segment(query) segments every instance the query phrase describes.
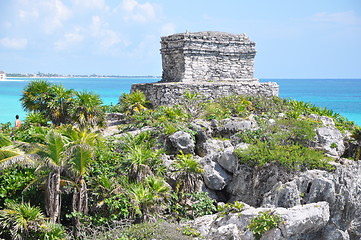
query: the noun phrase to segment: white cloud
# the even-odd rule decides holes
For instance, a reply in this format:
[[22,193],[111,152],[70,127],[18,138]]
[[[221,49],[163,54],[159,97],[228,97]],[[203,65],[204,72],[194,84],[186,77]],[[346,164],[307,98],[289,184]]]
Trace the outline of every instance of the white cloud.
[[69,19],[71,15],[71,10],[66,6],[65,6],[61,0],[52,0],[44,3],[46,9],[43,9],[47,12],[48,19],[45,19],[44,25],[47,32],[50,33],[54,30],[62,26],[63,26],[63,22]]
[[347,12],[339,12],[333,13],[321,12],[317,13],[310,17],[310,18],[312,21],[321,22],[332,22],[344,24],[349,25],[357,24],[361,24],[361,17],[357,16],[354,11],[349,11]]
[[91,9],[108,9],[108,7],[105,2],[104,0],[73,0],[74,4],[75,2],[76,7],[86,8]]
[[141,4],[134,0],[123,0],[121,7],[125,12],[124,20],[128,20],[127,21],[131,20],[137,22],[143,23],[156,19],[157,15],[157,5],[147,2],[143,4]]
[[64,35],[63,39],[60,40],[55,43],[55,48],[58,50],[64,50],[69,48],[83,41],[84,37],[80,32],[81,32],[81,29],[78,27],[76,27],[73,31],[65,34]]
[[103,50],[108,50],[112,48],[115,44],[121,43],[125,45],[129,45],[129,42],[126,41],[121,38],[120,33],[117,32],[107,28],[108,27],[108,23],[103,21],[100,16],[93,16],[92,19],[92,23],[90,27],[91,35],[93,37],[99,41],[100,48]]
[[18,18],[24,21],[30,21],[38,18],[39,16],[39,11],[37,9],[33,9],[27,10],[19,9],[17,13]]
[[161,32],[162,36],[170,35],[175,33],[176,31],[176,25],[173,23],[167,23],[161,26]]
[[6,38],[8,37],[0,39],[0,45],[4,47],[19,50],[24,49],[27,45],[28,44],[28,40],[25,38]]

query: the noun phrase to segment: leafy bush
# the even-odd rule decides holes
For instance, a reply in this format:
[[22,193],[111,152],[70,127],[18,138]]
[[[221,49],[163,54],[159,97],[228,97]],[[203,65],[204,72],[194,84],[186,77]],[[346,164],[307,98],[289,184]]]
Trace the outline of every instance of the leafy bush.
[[43,127],[31,125],[24,124],[23,126],[19,128],[14,131],[13,139],[17,141],[20,141],[30,143],[39,143],[44,144],[45,142],[45,137],[49,130],[49,128],[47,127]]
[[37,178],[37,176],[35,173],[35,169],[31,168],[25,168],[17,166],[11,167],[0,171],[0,208],[4,207],[4,204],[11,201],[20,202],[23,196],[25,200],[27,200],[36,203],[42,202],[42,194],[39,194],[35,186],[31,187],[26,191],[22,192],[31,182]]
[[245,205],[244,204],[244,203],[237,201],[236,201],[232,203],[219,204],[217,208],[218,214],[219,212],[221,216],[224,216],[229,213],[240,213],[243,209]]
[[138,90],[129,94],[125,93],[124,93],[119,97],[119,101],[121,112],[131,115],[137,112],[142,112],[140,111],[146,110],[149,102],[146,98],[143,92],[142,92]]
[[268,121],[259,122],[260,127],[256,130],[248,130],[241,132],[237,133],[237,135],[240,139],[242,141],[250,144],[254,144],[258,141],[262,141],[266,142],[270,144],[285,145],[300,144],[298,145],[309,146],[314,139],[316,135],[314,130],[316,123],[307,120],[297,119],[279,119],[273,124],[269,124]]
[[239,159],[241,164],[244,164],[252,166],[263,166],[268,163],[275,161],[279,163],[280,165],[293,170],[316,169],[322,169],[331,170],[335,168],[327,162],[331,159],[325,156],[322,152],[298,145],[286,145],[282,146],[278,145],[269,145],[264,142],[258,141],[256,144],[252,145],[246,150],[236,149],[235,152]]
[[10,135],[12,130],[12,126],[11,122],[6,122],[8,123],[0,123],[0,133],[4,133],[2,134],[7,135],[9,136]]
[[262,235],[267,231],[277,227],[283,221],[281,217],[278,215],[269,210],[264,212],[260,212],[256,217],[252,218],[248,227],[253,233],[255,237],[257,240],[261,239]]
[[186,235],[187,232],[183,228],[176,224],[159,221],[154,223],[145,223],[135,224],[131,225],[127,224],[111,226],[110,228],[96,228],[92,229],[91,233],[85,234],[82,235],[82,239],[87,240],[111,239],[124,240],[146,240],[150,239],[169,240],[189,240],[194,238]]

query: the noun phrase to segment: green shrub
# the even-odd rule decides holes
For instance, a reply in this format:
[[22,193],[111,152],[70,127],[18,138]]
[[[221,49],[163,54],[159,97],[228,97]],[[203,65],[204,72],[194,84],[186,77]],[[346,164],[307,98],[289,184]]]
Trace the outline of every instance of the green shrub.
[[218,205],[217,209],[218,213],[222,216],[224,216],[229,213],[239,213],[243,210],[244,206],[244,203],[237,201],[236,201],[232,203],[227,203]]
[[252,166],[262,166],[266,164],[274,161],[279,163],[280,165],[292,170],[317,169],[322,169],[331,170],[335,168],[327,162],[331,159],[326,157],[322,152],[298,145],[269,145],[264,142],[258,141],[256,144],[252,145],[246,150],[236,149],[235,152],[239,159],[241,164],[244,164]]
[[84,234],[86,236],[82,236],[82,239],[87,240],[103,240],[107,239],[128,240],[146,240],[150,239],[165,240],[189,240],[194,238],[185,234],[192,232],[196,232],[189,229],[191,228],[186,228],[186,230],[178,225],[177,224],[164,222],[158,221],[160,222],[151,223],[147,222],[145,223],[128,225],[114,226],[108,229],[93,229],[92,233]]
[[11,122],[6,122],[8,123],[0,123],[0,133],[4,133],[2,134],[10,136],[12,129],[13,129],[12,126]]
[[185,235],[193,237],[200,237],[201,233],[195,229],[191,227],[188,225],[187,225],[183,227],[183,229],[182,233]]
[[256,217],[252,218],[248,227],[253,233],[256,239],[259,240],[265,232],[274,228],[278,227],[279,224],[283,221],[281,217],[277,214],[273,213],[269,210],[264,212],[260,212]]
[[42,194],[39,191],[35,186],[31,186],[27,191],[23,191],[31,182],[37,178],[34,168],[25,168],[17,166],[14,166],[9,168],[1,170],[0,173],[0,208],[2,208],[6,202],[14,201],[17,202],[21,202],[22,197],[26,200],[36,204],[43,202]]

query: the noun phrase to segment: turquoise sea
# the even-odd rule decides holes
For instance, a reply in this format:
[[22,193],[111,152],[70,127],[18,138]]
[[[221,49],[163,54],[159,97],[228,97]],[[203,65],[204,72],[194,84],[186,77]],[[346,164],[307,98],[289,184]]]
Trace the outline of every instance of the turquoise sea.
[[[280,97],[288,98],[310,102],[321,107],[326,107],[337,112],[361,126],[361,79],[261,79],[262,82],[274,81],[278,83],[280,87]],[[137,83],[156,82],[160,80],[156,78],[41,78],[51,82],[63,84],[67,88],[72,88],[76,90],[87,90],[99,94],[105,104],[116,104],[120,95],[124,92],[128,93],[132,84]],[[27,114],[22,110],[21,105],[19,100],[23,89],[34,78],[11,78],[6,81],[0,81],[0,122],[4,123],[9,121],[13,122],[17,113],[23,121]]]

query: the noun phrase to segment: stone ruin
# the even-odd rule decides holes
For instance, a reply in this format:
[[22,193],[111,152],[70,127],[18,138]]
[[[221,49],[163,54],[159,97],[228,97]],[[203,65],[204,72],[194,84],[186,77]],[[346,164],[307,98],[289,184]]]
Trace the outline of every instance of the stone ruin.
[[138,90],[142,91],[154,106],[177,104],[180,100],[186,91],[198,93],[206,99],[213,100],[219,97],[234,95],[249,95],[278,96],[278,84],[273,82],[262,83],[254,77],[254,58],[256,53],[255,44],[244,34],[238,35],[220,32],[202,32],[190,33],[186,32],[172,35],[161,38],[161,49],[163,73],[161,81],[155,83],[133,84],[131,88],[131,92]]

